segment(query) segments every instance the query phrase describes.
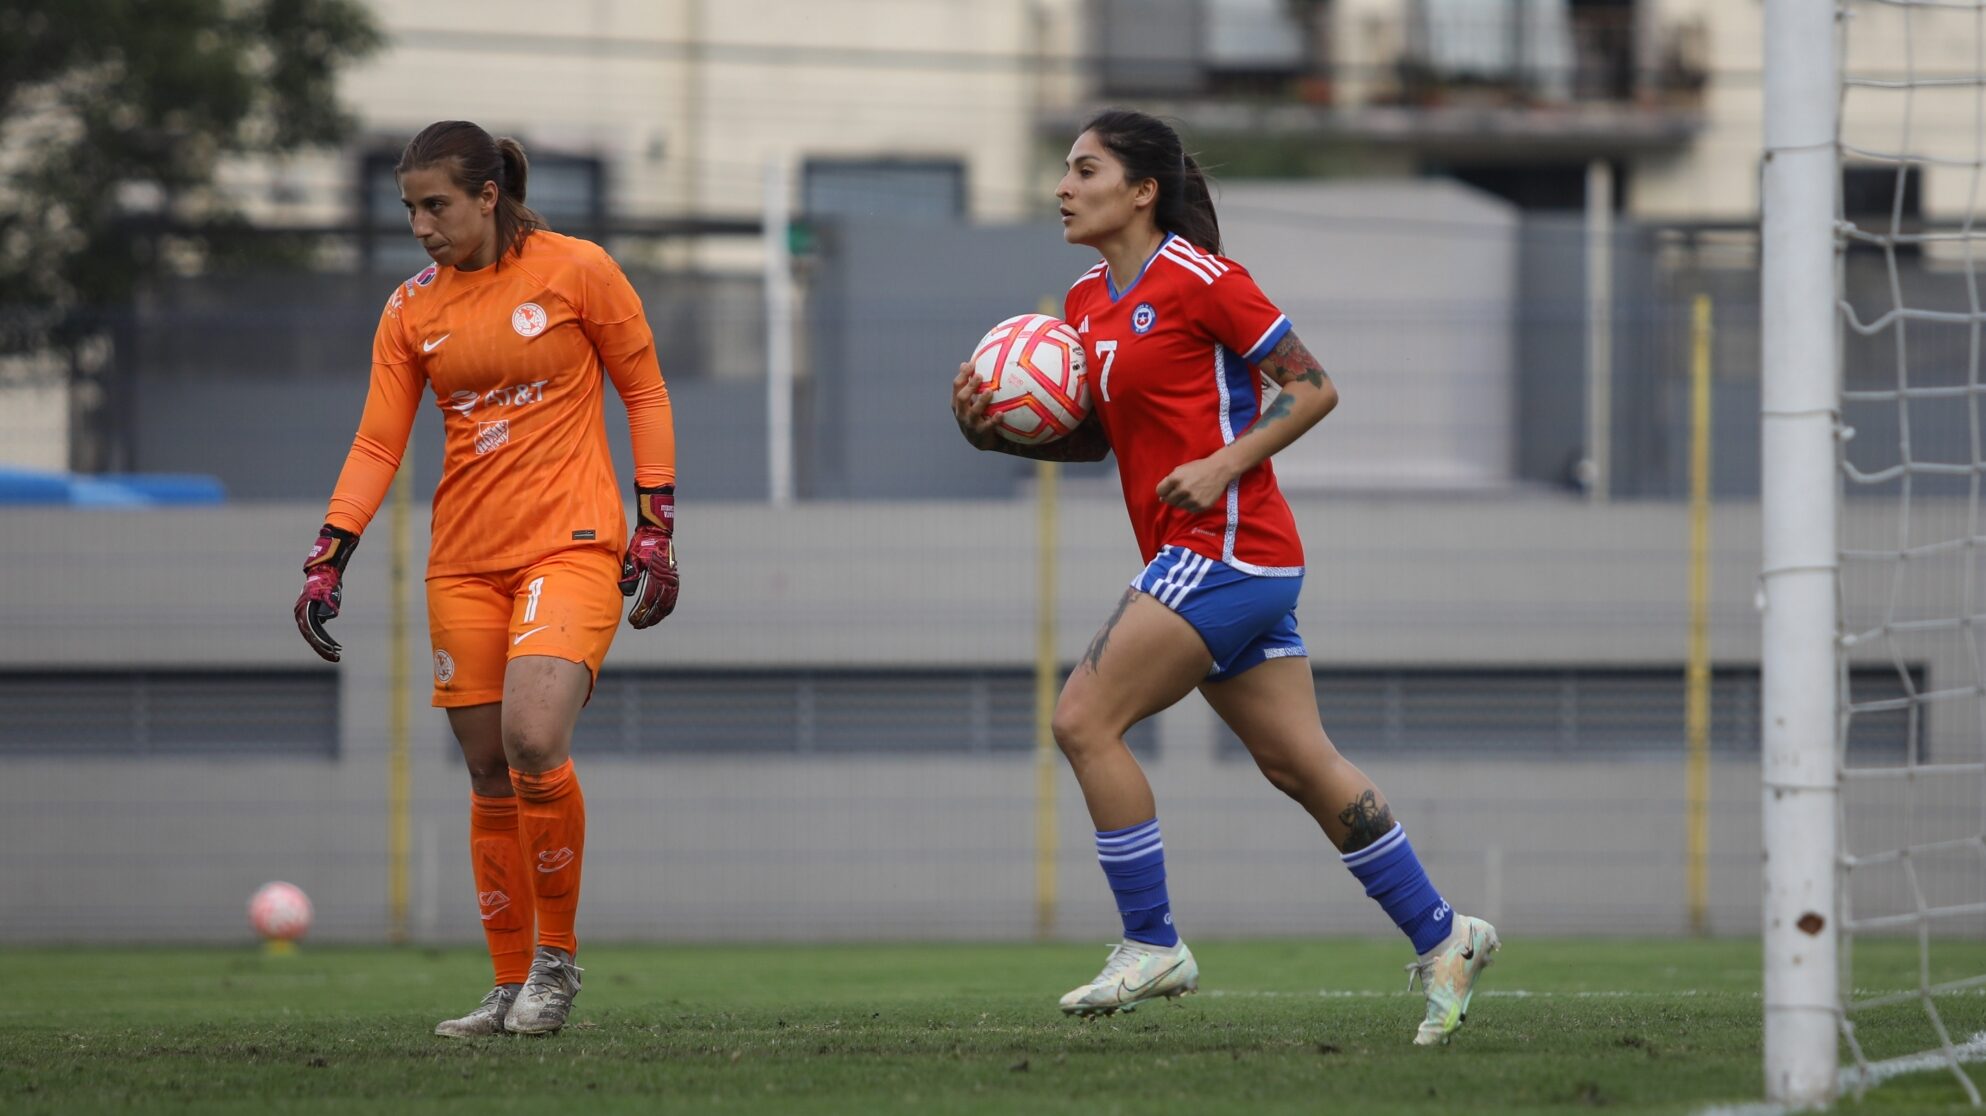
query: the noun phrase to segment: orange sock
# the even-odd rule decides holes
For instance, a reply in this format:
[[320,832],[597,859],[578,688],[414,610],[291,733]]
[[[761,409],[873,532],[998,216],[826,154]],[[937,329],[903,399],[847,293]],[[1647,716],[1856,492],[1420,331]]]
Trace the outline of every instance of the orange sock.
[[523,983],[533,954],[532,932],[534,903],[526,873],[524,851],[519,839],[518,800],[513,797],[492,797],[472,793],[470,839],[480,916],[498,984]]
[[552,946],[576,955],[575,919],[584,850],[586,817],[583,795],[569,759],[555,769],[535,774],[512,770],[511,775],[518,802],[519,830],[535,900],[538,928],[538,944]]

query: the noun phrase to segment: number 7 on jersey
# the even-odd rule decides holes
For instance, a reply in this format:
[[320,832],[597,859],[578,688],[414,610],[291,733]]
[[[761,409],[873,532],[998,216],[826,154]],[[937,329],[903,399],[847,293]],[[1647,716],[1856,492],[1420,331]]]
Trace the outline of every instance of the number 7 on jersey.
[[1095,350],[1104,357],[1099,379],[1099,392],[1102,402],[1110,401],[1109,387],[1109,378],[1119,341],[1114,340],[1100,340],[1095,343]]

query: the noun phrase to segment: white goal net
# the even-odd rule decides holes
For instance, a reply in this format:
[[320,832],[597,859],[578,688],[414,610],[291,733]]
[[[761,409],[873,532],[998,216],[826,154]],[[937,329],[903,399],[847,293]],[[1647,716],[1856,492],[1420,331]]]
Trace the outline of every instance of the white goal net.
[[[1976,1063],[1986,1059],[1986,667],[1986,379],[1981,378],[1986,332],[1986,225],[1980,222],[1982,172],[1986,172],[1986,0],[1842,0],[1837,6],[1835,294],[1839,358],[1835,772],[1837,782],[1835,890],[1842,1064],[1837,1087],[1851,1093],[1902,1071],[1944,1068],[1974,1106],[1982,1103]],[[1915,938],[1915,965],[1885,967],[1855,944],[1874,936]],[[1851,684],[1851,668],[1886,667],[1905,696],[1873,696]]]

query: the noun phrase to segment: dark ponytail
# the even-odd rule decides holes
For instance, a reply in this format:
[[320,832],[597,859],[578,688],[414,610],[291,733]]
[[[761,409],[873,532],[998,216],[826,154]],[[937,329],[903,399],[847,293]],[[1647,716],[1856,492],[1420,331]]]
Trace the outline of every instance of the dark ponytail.
[[1218,254],[1222,251],[1219,225],[1208,181],[1191,155],[1185,153],[1177,132],[1161,120],[1133,110],[1111,109],[1099,113],[1082,128],[1094,134],[1122,163],[1128,183],[1153,178],[1159,187],[1154,217],[1159,228],[1180,236],[1198,248]]
[[472,197],[480,193],[484,182],[494,182],[499,192],[495,210],[498,260],[536,230],[548,227],[545,221],[524,203],[528,179],[528,162],[521,143],[510,137],[496,139],[478,125],[464,121],[440,121],[426,127],[408,143],[395,170],[396,177],[416,169],[444,166],[453,185]]
[[525,204],[528,175],[528,161],[522,146],[515,138],[503,137],[496,141],[504,177],[500,180],[496,212],[499,249],[500,256],[535,230],[546,226],[542,218]]
[[1221,235],[1208,179],[1191,154],[1182,154],[1183,185],[1175,215],[1176,224],[1162,226],[1179,235],[1196,246],[1218,255],[1222,253]]

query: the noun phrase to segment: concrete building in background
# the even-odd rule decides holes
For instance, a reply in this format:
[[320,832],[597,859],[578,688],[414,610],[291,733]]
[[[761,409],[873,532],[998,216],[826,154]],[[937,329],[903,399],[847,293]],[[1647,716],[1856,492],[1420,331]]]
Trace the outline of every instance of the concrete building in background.
[[[417,5],[374,4],[389,46],[343,77],[343,95],[362,121],[362,138],[346,151],[234,167],[229,183],[259,218],[288,222],[346,221],[364,209],[366,159],[393,154],[414,130],[436,118],[466,117],[522,139],[546,165],[547,202],[564,213],[622,218],[757,218],[768,162],[789,167],[799,208],[1007,220],[1041,212],[1070,129],[1099,104],[1128,103],[1169,114],[1200,144],[1295,146],[1279,174],[1451,176],[1529,208],[1581,208],[1592,163],[1607,164],[1623,211],[1650,220],[1750,221],[1757,213],[1762,8],[1707,0],[711,0],[599,3],[559,9],[529,1]],[[1913,123],[1922,147],[1971,142],[1973,107],[1958,91],[1917,93]],[[1858,26],[1854,63],[1902,65],[1902,15],[1890,26]],[[1925,35],[1908,45],[1919,69],[1970,72],[1964,43]],[[1962,174],[1925,180],[1926,206],[1945,210],[1964,203]],[[1901,113],[1864,123],[1893,133]]]
[[[1096,0],[1086,8],[1085,33],[1098,64],[1085,73],[1080,102],[1129,98],[1176,116],[1196,139],[1223,147],[1284,146],[1286,168],[1333,174],[1432,175],[1458,178],[1529,208],[1582,208],[1593,165],[1608,169],[1616,207],[1632,218],[1666,222],[1750,222],[1757,218],[1763,106],[1761,4],[1708,0]],[[1920,72],[1965,77],[1976,72],[1969,35],[1905,34],[1911,11],[1860,6],[1847,63],[1853,68],[1899,74],[1908,59]],[[1912,149],[1961,160],[1976,159],[1976,110],[1968,83],[1911,94]],[[1963,216],[1970,188],[1965,167],[1925,171],[1906,197],[1906,215]],[[1906,96],[1896,92],[1883,107],[1859,101],[1847,121],[1849,142],[1877,152],[1900,149]],[[1850,160],[1849,207],[1888,200],[1894,166]]]
[[466,118],[522,140],[535,161],[532,192],[569,217],[757,219],[767,164],[787,165],[801,200],[847,207],[861,194],[900,213],[906,206],[943,219],[1010,218],[1028,209],[1034,174],[1033,124],[1041,105],[1077,97],[1071,56],[1080,48],[1079,0],[664,0],[576,5],[447,0],[421,5],[372,4],[389,45],[342,76],[341,94],[361,121],[361,137],[350,149],[272,164],[245,161],[230,176],[237,193],[265,220],[316,222],[349,218],[378,184],[358,181],[372,159],[395,155],[415,130],[436,119]]
[[[1449,179],[1501,200],[1525,219],[1599,204],[1622,224],[1749,223],[1757,214],[1761,11],[1757,5],[1688,0],[606,0],[579,6],[448,0],[420,6],[373,4],[388,45],[340,79],[360,132],[343,150],[229,164],[223,181],[256,222],[324,232],[323,269],[369,278],[346,285],[364,296],[317,317],[363,317],[376,309],[375,288],[426,264],[407,232],[390,169],[406,138],[431,120],[462,116],[523,140],[533,158],[530,199],[559,229],[606,241],[630,270],[675,276],[669,301],[654,308],[672,379],[727,379],[745,395],[767,372],[761,221],[770,180],[782,180],[804,253],[835,220],[1007,225],[1047,214],[1061,155],[1079,122],[1103,103],[1133,104],[1172,117],[1229,188],[1237,251],[1252,262],[1245,210],[1257,179]],[[1559,264],[1578,260],[1578,230],[1560,224],[1537,261],[1500,271],[1516,289],[1502,301],[1570,339],[1593,304]],[[73,457],[67,429],[86,409],[47,384],[9,392],[0,425],[0,463],[51,467]],[[1916,93],[1910,118],[1919,149],[1970,158],[1975,112],[1963,88]],[[1582,429],[1539,438],[1516,423],[1433,455],[1454,463],[1500,440],[1538,458],[1514,471],[1556,484],[1587,438]],[[1970,183],[1962,168],[1914,168],[1902,179],[1904,217],[1963,215]],[[803,385],[815,374],[819,266],[798,272],[795,374]],[[1897,172],[1870,160],[1847,170],[1849,214],[1889,213]],[[1283,215],[1301,221],[1357,220],[1346,193],[1272,187]],[[1855,63],[1904,58],[1903,17],[1874,12],[1857,29]],[[1414,259],[1445,274],[1476,271],[1474,236],[1433,232]],[[1903,98],[1850,120],[1851,138],[1876,151],[1892,146],[1902,126]],[[1908,45],[1919,68],[1970,72],[1950,42],[1922,35]],[[1293,302],[1338,299],[1326,275],[1293,270],[1278,296]],[[1382,186],[1368,192],[1375,219],[1411,224],[1418,214]],[[1576,422],[1578,371],[1549,370],[1553,403]],[[1514,401],[1470,408],[1469,424],[1526,409]],[[1465,320],[1495,335],[1518,327],[1482,318],[1474,308]],[[1375,367],[1411,365],[1414,353],[1378,352]],[[1560,355],[1591,364],[1593,352],[1575,340]],[[153,307],[167,312],[187,299],[164,291]],[[107,437],[136,448],[141,434],[125,429]],[[263,364],[215,374],[269,375]],[[1617,300],[1644,292],[1630,277]]]

